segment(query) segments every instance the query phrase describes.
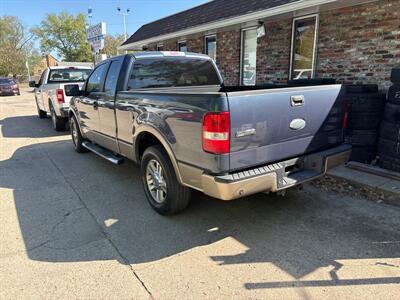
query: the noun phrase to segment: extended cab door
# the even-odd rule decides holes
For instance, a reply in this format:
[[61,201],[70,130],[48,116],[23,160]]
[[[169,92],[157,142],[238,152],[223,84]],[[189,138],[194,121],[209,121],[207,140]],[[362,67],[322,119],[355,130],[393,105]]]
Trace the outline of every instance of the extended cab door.
[[117,85],[120,75],[120,71],[122,64],[123,57],[119,57],[114,59],[110,62],[105,80],[104,87],[104,92],[102,93],[97,101],[98,102],[99,120],[99,130],[97,143],[102,146],[114,152],[118,152],[118,144],[116,138],[116,133],[117,129],[115,115],[115,98],[117,89]]
[[43,100],[43,96],[42,91],[43,85],[45,82],[48,75],[48,70],[50,69],[45,69],[42,74],[38,83],[38,87],[35,90],[35,95],[37,102],[38,105],[40,109],[46,111]]
[[96,67],[89,77],[86,83],[84,96],[80,97],[78,101],[79,116],[81,124],[81,128],[85,137],[94,142],[98,142],[99,122],[99,117],[98,102],[103,92],[104,81],[107,69],[108,63],[103,63]]

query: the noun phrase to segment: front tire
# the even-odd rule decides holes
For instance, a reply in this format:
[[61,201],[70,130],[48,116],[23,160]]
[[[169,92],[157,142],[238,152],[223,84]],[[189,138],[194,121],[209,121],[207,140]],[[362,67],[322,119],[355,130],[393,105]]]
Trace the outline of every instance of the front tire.
[[84,153],[89,151],[81,144],[85,141],[84,140],[80,131],[77,120],[76,120],[75,116],[72,116],[70,119],[70,127],[72,140],[74,147],[75,151],[79,153]]
[[38,116],[40,119],[44,119],[47,118],[47,113],[39,108],[39,106],[37,102],[37,98],[36,101],[36,103]]
[[152,146],[146,149],[142,157],[141,164],[141,174],[143,186],[147,198],[152,208],[161,215],[173,215],[183,210],[188,206],[190,199],[190,189],[181,185],[178,180],[170,159],[164,149],[159,145],[155,146]]

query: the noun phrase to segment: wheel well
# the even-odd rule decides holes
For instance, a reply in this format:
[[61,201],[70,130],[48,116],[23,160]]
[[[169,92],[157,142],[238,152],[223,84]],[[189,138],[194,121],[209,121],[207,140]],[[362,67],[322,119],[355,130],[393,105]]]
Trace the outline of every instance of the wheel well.
[[143,154],[148,147],[158,145],[162,145],[162,144],[155,136],[150,133],[146,132],[144,132],[139,135],[136,141],[136,157],[139,162]]

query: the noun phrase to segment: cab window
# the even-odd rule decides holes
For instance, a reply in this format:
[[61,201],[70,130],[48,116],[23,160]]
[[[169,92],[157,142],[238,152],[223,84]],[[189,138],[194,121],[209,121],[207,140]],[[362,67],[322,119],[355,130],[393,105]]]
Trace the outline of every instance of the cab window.
[[106,64],[102,64],[96,68],[90,76],[87,82],[86,91],[88,93],[97,92],[101,92],[102,90],[102,80],[105,74],[104,74],[106,70]]
[[188,58],[184,59],[174,57],[168,58],[164,58],[138,59],[134,64],[128,83],[128,90],[136,89],[151,88],[176,87],[198,86],[213,85],[220,85],[220,79],[216,70],[211,60],[199,58]]

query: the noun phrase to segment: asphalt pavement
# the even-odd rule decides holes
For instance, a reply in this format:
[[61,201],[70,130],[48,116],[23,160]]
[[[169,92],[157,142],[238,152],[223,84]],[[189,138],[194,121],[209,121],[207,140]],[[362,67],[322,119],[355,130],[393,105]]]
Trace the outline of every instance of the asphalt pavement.
[[303,191],[291,190],[285,197],[262,194],[230,202],[215,200],[196,192],[188,209],[177,216],[163,217],[154,212],[148,204],[141,186],[138,167],[130,162],[116,167],[92,153],[80,154],[74,152],[68,132],[58,133],[52,129],[50,119],[42,120],[37,117],[33,93],[25,89],[19,97],[0,97],[0,299],[344,299],[400,299],[400,208],[359,198],[338,195],[307,185]]

